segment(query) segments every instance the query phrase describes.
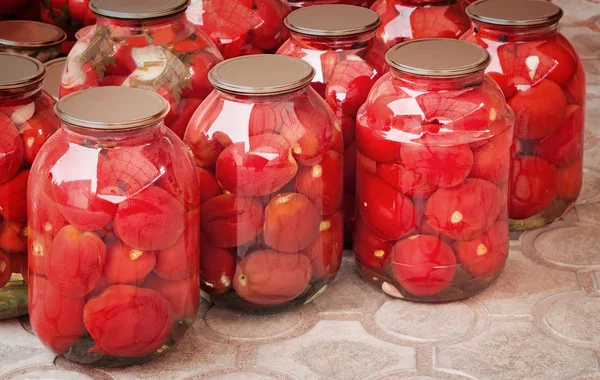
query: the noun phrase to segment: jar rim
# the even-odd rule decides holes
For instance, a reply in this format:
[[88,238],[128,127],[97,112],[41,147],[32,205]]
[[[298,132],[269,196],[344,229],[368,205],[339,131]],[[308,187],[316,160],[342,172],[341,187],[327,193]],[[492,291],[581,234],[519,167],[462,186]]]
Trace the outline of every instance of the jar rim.
[[91,0],[88,7],[97,15],[110,18],[136,20],[157,18],[166,17],[184,12],[190,4],[190,0],[129,0],[125,1],[121,0]]
[[0,53],[0,90],[7,90],[24,89],[37,86],[43,81],[46,75],[46,68],[41,62],[33,58],[27,56],[9,53]]
[[57,26],[36,21],[20,20],[5,20],[0,22],[0,44],[13,47],[22,48],[34,48],[47,47],[59,45],[66,40],[67,36],[65,32]]
[[271,96],[295,92],[307,87],[315,76],[315,71],[310,64],[297,58],[281,55],[260,54],[237,57],[221,62],[213,67],[209,72],[208,79],[217,90],[235,95],[258,96]]
[[381,24],[381,20],[378,14],[370,9],[351,5],[337,4],[324,4],[301,8],[291,12],[284,20],[284,25],[291,31],[295,33],[311,36],[324,37],[337,37],[357,35],[372,32]]
[[56,115],[64,123],[85,129],[111,131],[126,131],[147,127],[163,120],[170,110],[170,105],[161,95],[149,90],[129,87],[108,86],[87,89],[67,95],[57,102],[54,109]]
[[447,78],[460,77],[484,71],[491,61],[489,53],[483,48],[478,45],[465,41],[446,38],[425,38],[423,39],[410,40],[396,45],[389,49],[385,57],[391,68],[401,72],[421,76]]
[[563,15],[562,9],[558,6],[546,0],[480,0],[469,5],[466,9],[467,16],[473,21],[491,25],[519,27],[528,27],[552,25],[558,23]]

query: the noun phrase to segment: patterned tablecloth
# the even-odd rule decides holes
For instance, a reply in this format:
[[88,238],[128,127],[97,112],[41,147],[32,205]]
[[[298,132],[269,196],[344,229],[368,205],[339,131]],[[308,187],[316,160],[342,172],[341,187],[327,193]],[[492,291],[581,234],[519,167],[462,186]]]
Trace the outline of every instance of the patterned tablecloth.
[[588,82],[584,188],[577,205],[564,219],[542,229],[513,236],[508,264],[503,275],[490,289],[467,301],[440,305],[423,305],[392,299],[361,281],[351,256],[347,254],[340,273],[328,291],[313,304],[287,313],[265,316],[239,314],[203,304],[196,323],[173,352],[145,365],[113,370],[102,370],[73,364],[45,349],[33,334],[27,318],[0,323],[0,379],[239,379],[256,380],[279,379],[363,379],[460,380],[464,379],[497,380],[600,380],[600,21],[600,0],[553,0],[565,10],[561,31],[572,41],[583,60]]

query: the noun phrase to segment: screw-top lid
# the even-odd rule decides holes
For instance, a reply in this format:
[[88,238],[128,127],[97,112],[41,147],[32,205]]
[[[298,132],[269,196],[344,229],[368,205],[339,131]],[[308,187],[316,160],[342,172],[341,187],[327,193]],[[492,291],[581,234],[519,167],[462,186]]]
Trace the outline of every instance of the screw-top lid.
[[39,22],[18,20],[10,20],[8,21],[0,21],[0,44],[8,46],[33,48],[38,47],[46,47],[60,44],[67,39],[66,33],[57,26]]
[[24,88],[41,84],[46,74],[46,70],[44,65],[36,59],[27,56],[5,53],[0,53],[0,90],[8,90]]
[[445,77],[453,77],[462,76],[482,71],[489,65],[490,59],[489,53],[483,48],[473,43],[459,40],[443,38],[417,39],[395,45],[386,53],[386,60],[391,68],[410,74],[422,76]]
[[227,60],[216,65],[209,73],[209,79],[213,86],[219,90],[228,93],[239,95],[265,96],[283,94],[297,91],[309,85],[315,74],[314,70],[310,64],[299,59],[287,56],[262,54],[256,55],[243,56]]
[[474,21],[489,24],[503,26],[541,26],[555,24],[562,18],[563,14],[562,9],[549,1],[541,0],[480,0],[468,6],[466,10],[467,15]]
[[60,99],[59,98],[59,92],[60,88],[61,78],[67,58],[65,57],[61,57],[50,61],[45,64],[46,68],[46,76],[43,83],[43,90],[48,94],[56,100]]
[[142,128],[160,121],[168,114],[170,108],[168,102],[161,96],[149,90],[127,87],[108,86],[104,87],[92,88],[73,93],[59,100],[55,106],[55,114],[65,123],[88,129],[121,131]]
[[170,16],[185,11],[191,0],[91,0],[89,4],[90,9],[95,13],[101,16],[120,19],[149,19]]
[[284,20],[285,26],[293,32],[313,36],[334,37],[354,35],[373,31],[380,25],[381,21],[377,13],[369,9],[357,6],[337,4],[326,4],[324,5],[317,5],[298,9],[290,13]]

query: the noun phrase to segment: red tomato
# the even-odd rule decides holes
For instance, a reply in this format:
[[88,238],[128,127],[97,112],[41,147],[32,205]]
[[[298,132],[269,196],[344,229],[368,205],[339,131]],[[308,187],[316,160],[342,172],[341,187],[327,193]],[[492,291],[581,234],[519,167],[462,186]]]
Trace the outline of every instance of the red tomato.
[[149,251],[144,251],[132,248],[119,241],[109,244],[107,247],[106,259],[103,270],[103,275],[106,285],[119,284],[129,284],[138,285],[142,283],[147,275],[153,270],[156,262],[155,252]]
[[234,277],[233,286],[238,295],[246,300],[259,305],[269,305],[278,304],[290,301],[301,295],[308,285],[312,274],[310,259],[305,255],[298,253],[282,253],[270,250],[250,252],[238,265]]
[[194,54],[191,59],[190,70],[191,78],[189,78],[191,87],[187,87],[183,89],[183,96],[186,98],[194,98],[203,99],[207,97],[213,89],[213,88],[208,79],[208,73],[212,67],[222,60],[210,51],[205,54]]
[[585,98],[586,92],[586,84],[585,73],[581,63],[579,63],[572,77],[565,86],[565,93],[567,100],[568,104],[574,104],[582,106],[584,105]]
[[201,204],[208,200],[212,198],[222,194],[222,190],[218,183],[212,174],[206,170],[201,168],[197,168],[198,175],[200,186],[200,198]]
[[296,185],[299,193],[303,194],[311,200],[324,215],[333,215],[339,210],[342,204],[343,196],[343,158],[339,153],[332,151],[328,151],[321,162],[313,166],[305,167],[300,168],[296,181]]
[[414,218],[415,210],[412,201],[397,190],[385,182],[376,175],[366,171],[359,170],[357,173],[357,206],[359,213],[367,224],[376,231],[378,235],[388,240],[396,240],[409,233],[415,229],[415,222]]
[[547,161],[541,158],[528,156],[514,158],[512,162],[510,188],[509,211],[510,217],[514,219],[526,219],[537,214],[547,208],[556,199],[557,173],[556,167]]
[[513,132],[511,128],[506,131],[488,140],[486,144],[474,150],[474,161],[470,177],[483,179],[498,184],[507,182],[509,177],[510,161],[510,150],[513,138]]
[[98,165],[97,169],[98,177],[98,189],[114,187],[122,191],[125,195],[130,196],[138,193],[152,183],[161,175],[156,165],[143,155],[144,147],[115,147],[101,152],[98,156]]
[[74,19],[81,22],[85,20],[88,8],[89,0],[68,0],[68,5],[69,15]]
[[266,244],[275,249],[284,252],[298,252],[308,247],[315,239],[319,231],[319,227],[321,220],[319,211],[306,196],[298,193],[282,193],[271,200],[265,209],[264,238]]
[[355,220],[354,243],[353,248],[357,259],[360,264],[369,268],[374,269],[382,268],[387,263],[389,259],[393,242],[385,240],[377,236],[377,233],[370,228],[360,216]]
[[552,66],[546,77],[560,85],[564,85],[572,76],[578,65],[578,58],[573,48],[567,40],[562,35],[558,34],[553,36],[540,44],[538,48],[539,53],[543,54],[551,60]]
[[29,174],[29,170],[23,170],[9,181],[2,184],[0,184],[0,216],[1,216],[10,221],[17,222],[25,222],[27,219],[27,186]]
[[11,260],[9,256],[5,253],[1,251],[0,252],[0,288],[4,287],[8,282],[12,276],[12,269]]
[[458,5],[442,6],[437,4],[429,7],[418,7],[410,13],[410,26],[412,30],[412,39],[425,38],[459,38],[464,32],[468,30],[470,23],[464,12]]
[[23,158],[25,162],[31,165],[43,145],[48,139],[57,129],[57,124],[55,120],[50,121],[45,117],[39,114],[37,114],[27,121],[26,124],[30,129],[21,128],[24,130],[22,137],[24,145],[24,154]]
[[415,235],[397,242],[392,249],[392,270],[396,279],[404,289],[415,296],[432,296],[441,292],[449,286],[453,279],[456,271],[456,258],[450,246],[438,238],[426,235]]
[[155,186],[151,186],[120,203],[114,219],[114,230],[116,235],[126,244],[134,248],[142,250],[162,250],[173,246],[181,235],[184,229],[185,211],[183,205],[165,191]]
[[231,288],[236,266],[236,255],[230,249],[220,248],[211,244],[205,234],[201,232],[200,263],[200,272],[201,286],[203,290],[211,294],[222,294]]
[[111,58],[110,63],[106,65],[104,76],[123,76],[127,77],[137,69],[137,64],[133,58],[132,53],[132,48],[126,44],[113,44],[113,50],[109,56]]
[[496,222],[486,233],[472,240],[462,241],[457,241],[454,246],[458,263],[462,265],[466,270],[474,276],[483,278],[495,275],[502,270],[506,261],[508,253],[508,225],[506,221]]
[[436,180],[428,181],[432,174],[427,168],[419,167],[408,169],[404,164],[381,163],[377,163],[376,171],[378,176],[390,185],[399,190],[403,193],[413,198],[420,199],[429,197],[438,187],[434,184]]
[[153,271],[164,279],[171,280],[182,280],[187,278],[197,270],[199,259],[198,249],[199,241],[199,225],[196,223],[190,223],[190,224],[175,244],[174,246],[160,251],[156,253],[156,266]]
[[19,169],[23,160],[24,154],[23,140],[22,140],[16,127],[12,122],[9,117],[2,113],[0,113],[0,184],[4,183],[15,176]]
[[557,177],[557,199],[575,200],[578,196],[582,187],[583,175],[583,160],[580,159],[567,166],[561,167],[558,168]]
[[276,0],[253,0],[252,8],[261,21],[252,31],[252,44],[260,49],[273,52],[285,41],[289,34],[288,31],[283,24],[283,20],[290,11],[290,7],[285,4],[287,9],[283,12],[283,7],[279,7]]
[[275,192],[291,181],[298,171],[298,166],[292,157],[289,143],[281,136],[274,134],[268,134],[250,137],[248,143],[241,142],[232,144],[221,153],[216,164],[216,179],[225,190],[247,196],[264,196]]
[[63,294],[45,278],[40,276],[32,276],[30,279],[29,294],[29,315],[31,324],[34,331],[42,343],[58,354],[62,354],[66,351],[78,341],[85,331],[83,320],[83,311],[85,302],[85,298],[81,297],[69,297]]
[[218,247],[226,248],[239,246],[254,240],[260,233],[263,226],[264,218],[263,206],[259,201],[252,198],[239,197],[234,194],[224,194],[215,197],[203,203],[201,211],[201,227],[211,243]]
[[154,290],[163,296],[170,304],[173,310],[174,320],[181,320],[187,318],[194,318],[198,311],[200,300],[199,288],[200,286],[197,275],[193,275],[185,279],[173,281],[167,280],[153,273],[148,277],[143,286]]
[[130,285],[114,285],[109,287],[98,296],[87,302],[83,312],[83,320],[87,330],[96,344],[89,352],[96,352],[101,354],[126,357],[141,357],[151,354],[163,345],[170,333],[174,320],[173,311],[167,300],[154,290],[135,287]]
[[356,60],[349,60],[338,63],[335,67],[333,74],[326,88],[326,100],[333,110],[339,110],[348,115],[356,115],[360,107],[366,100],[370,90],[373,85],[378,73],[373,68],[370,64],[364,61]]
[[284,125],[289,126],[298,121],[293,112],[293,104],[282,101],[273,101],[275,102],[256,103],[252,106],[248,126],[249,136],[255,136],[265,134],[271,134],[278,133]]
[[[395,162],[400,161],[400,153],[401,143],[390,137],[394,131],[392,124],[396,118],[393,112],[386,103],[386,98],[391,102],[396,97],[386,97],[366,106],[365,111],[361,112],[357,118],[356,127],[356,140],[359,151],[370,158],[379,162]],[[366,113],[366,117],[361,116]]]
[[539,139],[549,135],[559,127],[565,116],[567,104],[565,95],[560,87],[555,83],[549,80],[543,80],[538,84],[532,87],[527,90],[519,92],[510,99],[508,103],[515,113],[515,128],[514,132],[516,136],[529,139]]
[[27,238],[28,233],[26,224],[11,222],[7,220],[3,220],[0,224],[0,250],[12,254],[23,252],[27,252],[28,243]]
[[319,229],[320,233],[310,246],[303,251],[311,261],[312,269],[312,277],[318,279],[333,278],[337,273],[341,265],[343,250],[343,216],[341,210],[334,215],[324,220],[320,224]]
[[493,79],[500,88],[504,95],[507,100],[513,97],[517,93],[517,89],[515,85],[514,80],[509,77],[508,75],[497,72],[488,72],[487,75]]
[[469,240],[481,235],[490,228],[498,216],[503,202],[500,197],[500,192],[494,183],[479,179],[466,179],[464,183],[453,188],[446,189],[442,188],[438,190],[429,198],[426,208],[427,223],[440,233],[457,240]]
[[566,165],[581,158],[583,150],[584,140],[584,108],[574,105],[568,105],[566,111],[566,115],[560,127],[551,134],[539,141],[535,148],[535,154],[558,166]]

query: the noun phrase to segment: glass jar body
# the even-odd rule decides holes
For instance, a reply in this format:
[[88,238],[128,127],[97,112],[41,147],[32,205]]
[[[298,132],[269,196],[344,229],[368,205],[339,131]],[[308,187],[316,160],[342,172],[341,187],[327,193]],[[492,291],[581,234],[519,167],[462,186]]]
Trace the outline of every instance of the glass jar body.
[[208,72],[214,65],[222,60],[222,56],[208,37],[199,31],[194,31],[193,25],[186,19],[184,13],[172,17],[140,21],[120,20],[98,17],[96,28],[81,37],[69,55],[62,78],[60,97],[89,87],[112,86],[127,86],[148,89],[156,92],[163,96],[171,105],[171,110],[165,121],[166,125],[182,138],[189,119],[199,105],[212,89],[207,77]]
[[328,104],[333,111],[342,129],[344,140],[344,222],[345,238],[344,242],[347,248],[351,247],[355,215],[355,195],[356,185],[355,181],[356,161],[355,120],[359,108],[365,101],[373,85],[381,76],[385,69],[385,47],[375,42],[373,32],[349,37],[328,38],[304,36],[292,32],[291,37],[279,50],[278,54],[288,55],[304,60],[312,65],[315,70],[316,74],[311,84],[313,88]]
[[27,238],[28,234],[26,201],[29,172],[32,164],[43,144],[60,126],[53,112],[54,100],[38,89],[32,94],[0,94],[0,156],[0,320],[27,314]]
[[525,230],[540,227],[550,223],[561,217],[573,207],[582,186],[585,107],[585,75],[580,59],[570,43],[553,26],[534,29],[520,28],[498,28],[479,25],[463,38],[487,48],[493,60],[486,71],[499,85],[516,117],[511,176],[509,208],[511,230]]
[[425,78],[390,72],[376,83],[357,117],[357,217],[354,238],[354,251],[364,280],[393,296],[420,302],[445,302],[469,297],[490,285],[502,271],[508,252],[507,198],[510,150],[514,118],[493,81],[481,73],[464,78],[454,79]]
[[280,309],[305,303],[319,296],[335,276],[340,266],[343,248],[343,217],[342,213],[343,181],[343,136],[330,109],[311,87],[292,94],[262,97],[238,97],[215,91],[205,101],[191,120],[185,140],[195,159],[201,183],[201,282],[204,296],[214,303],[234,308],[251,310]]
[[188,18],[197,28],[207,34],[217,46],[225,59],[252,54],[274,53],[289,36],[288,29],[283,25],[283,20],[291,10],[286,1],[281,0],[193,0],[186,12]]
[[378,13],[381,18],[382,22],[377,31],[377,39],[382,42],[389,48],[397,44],[408,40],[422,38],[458,38],[469,29],[471,23],[465,13],[466,3],[461,0],[456,1],[452,0],[378,0],[371,6],[372,10]]
[[94,131],[64,125],[48,142],[32,169],[28,205],[29,222],[30,320],[36,335],[48,348],[74,362],[104,366],[121,366],[142,363],[173,347],[195,319],[199,304],[199,197],[199,186],[193,163],[183,143],[162,123],[129,132]]

